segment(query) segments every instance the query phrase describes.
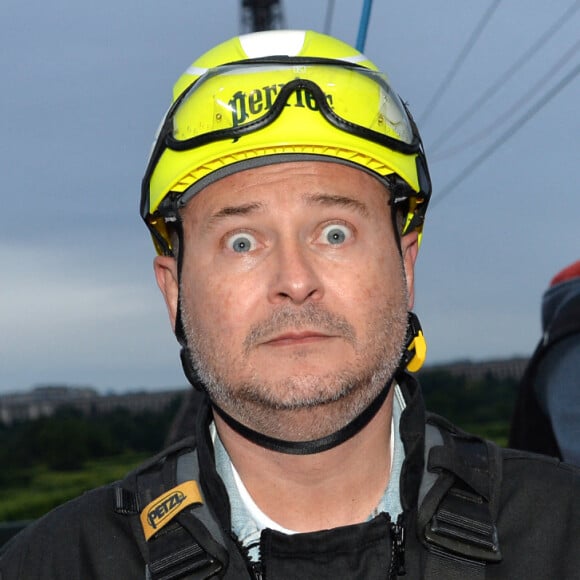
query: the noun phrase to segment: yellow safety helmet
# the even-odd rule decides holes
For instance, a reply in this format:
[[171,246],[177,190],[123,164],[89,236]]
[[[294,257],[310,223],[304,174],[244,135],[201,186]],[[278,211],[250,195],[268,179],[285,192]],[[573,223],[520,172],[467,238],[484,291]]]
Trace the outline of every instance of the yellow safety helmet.
[[317,158],[353,165],[381,178],[398,176],[394,202],[408,204],[405,232],[416,228],[421,235],[424,216],[431,191],[428,169],[419,133],[407,108],[390,86],[386,76],[360,52],[339,40],[316,32],[283,30],[254,33],[233,38],[211,49],[191,65],[175,84],[173,102],[159,128],[142,185],[141,214],[150,229],[158,252],[170,254],[172,250],[167,224],[177,219],[177,211],[202,188],[220,178],[251,167],[292,160]]

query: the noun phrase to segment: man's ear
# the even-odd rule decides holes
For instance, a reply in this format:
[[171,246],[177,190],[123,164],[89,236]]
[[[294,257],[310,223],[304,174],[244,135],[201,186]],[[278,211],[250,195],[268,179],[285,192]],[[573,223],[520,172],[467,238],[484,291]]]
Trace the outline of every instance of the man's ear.
[[419,248],[418,232],[415,230],[404,235],[401,239],[401,251],[407,286],[409,299],[408,310],[412,310],[414,303],[414,270]]
[[167,308],[171,324],[174,331],[178,308],[179,286],[177,268],[177,262],[175,258],[170,256],[157,256],[154,260],[154,270],[157,282],[165,301]]

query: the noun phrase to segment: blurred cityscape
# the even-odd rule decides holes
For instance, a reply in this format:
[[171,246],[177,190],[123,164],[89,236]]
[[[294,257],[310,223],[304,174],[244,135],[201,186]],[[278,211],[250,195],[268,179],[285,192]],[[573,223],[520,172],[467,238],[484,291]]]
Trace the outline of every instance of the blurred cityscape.
[[[61,407],[71,407],[88,415],[100,414],[122,408],[134,413],[163,410],[175,400],[176,396],[183,396],[189,388],[185,386],[181,389],[154,391],[141,391],[119,394],[101,394],[93,387],[55,384],[35,387],[28,391],[0,395],[0,423],[6,425],[19,421],[51,416]],[[423,372],[442,371],[456,377],[462,377],[468,380],[479,380],[488,377],[496,380],[509,379],[519,380],[528,361],[528,357],[513,357],[515,358],[480,361],[457,361],[449,363],[426,366]]]

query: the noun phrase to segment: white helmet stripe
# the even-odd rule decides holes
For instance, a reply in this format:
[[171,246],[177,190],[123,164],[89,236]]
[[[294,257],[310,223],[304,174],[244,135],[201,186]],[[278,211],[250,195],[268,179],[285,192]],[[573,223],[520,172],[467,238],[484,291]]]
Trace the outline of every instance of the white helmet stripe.
[[277,54],[291,56],[298,56],[303,48],[306,35],[306,31],[300,30],[274,30],[264,32],[247,34],[239,37],[240,43],[248,58],[258,58]]

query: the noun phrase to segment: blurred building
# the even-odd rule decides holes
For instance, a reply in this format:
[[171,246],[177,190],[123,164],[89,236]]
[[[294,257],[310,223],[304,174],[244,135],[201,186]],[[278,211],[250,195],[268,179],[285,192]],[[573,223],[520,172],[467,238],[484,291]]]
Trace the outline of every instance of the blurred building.
[[182,397],[188,388],[153,392],[145,391],[122,394],[114,394],[102,395],[94,388],[82,386],[47,385],[36,387],[30,391],[0,395],[0,424],[11,424],[17,421],[32,420],[42,417],[52,416],[59,408],[66,407],[73,408],[86,414],[95,414],[109,412],[119,408],[126,409],[133,413],[148,411],[160,411],[170,404],[178,397]]
[[464,377],[470,380],[479,380],[489,377],[497,380],[506,379],[512,379],[519,381],[522,376],[530,357],[513,357],[508,359],[498,359],[475,362],[468,360],[432,365],[427,365],[424,367],[426,372],[440,370],[448,373],[454,376],[459,376]]
[[[47,385],[37,387],[29,391],[0,395],[0,424],[8,424],[23,420],[32,420],[53,415],[59,407],[71,407],[87,414],[107,413],[121,407],[133,413],[162,410],[178,397],[183,398],[189,389],[187,386],[180,389],[157,391],[144,391],[121,394],[113,394],[101,395],[95,388],[83,386]],[[508,378],[520,380],[528,361],[528,357],[514,357],[507,359],[500,359],[475,362],[467,360],[426,366],[422,372],[439,371],[447,372],[454,376],[462,376],[470,380],[478,380],[488,377],[499,380]]]

